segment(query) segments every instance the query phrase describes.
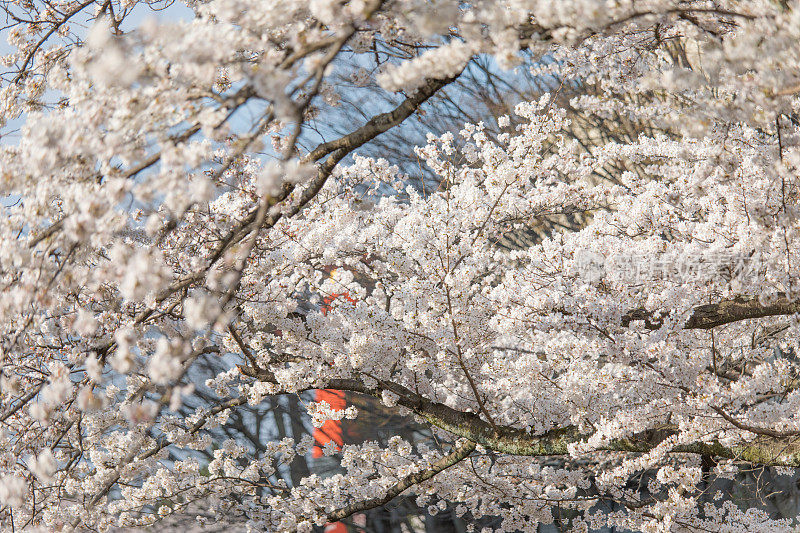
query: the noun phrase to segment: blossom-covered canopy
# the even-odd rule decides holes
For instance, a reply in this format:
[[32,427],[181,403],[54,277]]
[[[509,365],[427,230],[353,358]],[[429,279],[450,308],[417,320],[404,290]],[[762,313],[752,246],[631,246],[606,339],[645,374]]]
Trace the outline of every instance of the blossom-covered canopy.
[[[609,526],[636,531],[791,531],[796,522],[718,497],[719,481],[756,467],[800,468],[799,324],[800,234],[799,209],[800,4],[793,0],[233,0],[187,1],[186,17],[153,17],[164,4],[147,0],[11,0],[2,4],[7,41],[0,93],[0,191],[0,526],[4,529],[90,530],[151,525],[172,515],[237,516],[253,531],[309,531],[412,493],[430,514],[452,508],[471,528],[526,532],[553,521],[581,532]],[[246,409],[315,389],[328,389],[374,397],[390,412],[411,416],[431,437],[413,442],[404,436],[323,448],[340,466],[333,476],[309,472],[290,481],[286,469],[309,453],[314,439],[276,438],[255,448],[216,437]],[[495,120],[481,116],[455,130],[430,135],[426,146],[399,146],[437,179],[437,188],[419,186],[413,168],[358,154],[359,148],[435,106],[477,58],[488,57],[494,69],[531,69],[546,89]],[[365,97],[345,135],[331,134],[341,96],[366,87],[392,101],[385,109]],[[356,408],[307,403],[314,424],[358,416]],[[526,246],[506,246],[503,239],[546,222],[547,231]]]

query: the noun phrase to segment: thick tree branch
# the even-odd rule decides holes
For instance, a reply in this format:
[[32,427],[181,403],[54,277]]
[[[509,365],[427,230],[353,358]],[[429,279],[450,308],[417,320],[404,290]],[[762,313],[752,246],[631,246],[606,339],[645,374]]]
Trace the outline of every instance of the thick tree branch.
[[[709,329],[719,326],[744,320],[774,316],[780,316],[800,313],[800,301],[791,299],[785,296],[777,296],[769,304],[761,304],[757,298],[739,297],[710,304],[700,305],[694,309],[682,329]],[[628,327],[633,321],[643,321],[646,328],[652,330],[659,329],[663,323],[663,317],[656,312],[643,309],[637,309],[627,312],[622,318],[622,327]]]
[[[426,101],[441,89],[455,80],[459,74],[443,79],[430,79],[411,96],[406,99],[392,111],[376,115],[360,128],[338,139],[320,145],[303,158],[304,162],[316,161],[329,154],[339,153],[337,161],[341,159],[348,153],[373,139],[379,135],[400,124],[420,107]],[[340,153],[343,149],[345,153]]]
[[[569,455],[569,446],[585,439],[575,426],[552,429],[540,435],[532,435],[522,429],[500,425],[494,427],[475,413],[459,411],[441,403],[430,400],[399,384],[379,380],[375,386],[367,386],[363,381],[355,379],[337,379],[327,381],[318,387],[354,392],[380,398],[385,390],[398,395],[398,404],[412,411],[431,425],[500,453],[523,456],[556,456]],[[755,464],[774,466],[800,466],[800,447],[787,440],[765,436],[761,440],[734,446],[723,446],[718,441],[701,442],[679,445],[672,449],[672,453],[691,453],[738,460]],[[649,452],[671,434],[669,430],[635,437],[611,440],[596,451],[609,451],[643,453]],[[239,366],[243,374],[267,381],[274,382],[269,376],[248,368]]]

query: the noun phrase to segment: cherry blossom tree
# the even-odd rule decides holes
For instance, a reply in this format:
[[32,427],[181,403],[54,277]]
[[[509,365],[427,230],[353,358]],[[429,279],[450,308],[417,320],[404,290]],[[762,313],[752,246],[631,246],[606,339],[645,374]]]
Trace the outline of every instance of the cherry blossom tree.
[[[797,522],[721,498],[721,481],[757,467],[782,475],[800,467],[799,257],[798,114],[800,87],[800,5],[794,1],[752,0],[438,0],[216,0],[186,3],[194,16],[182,21],[134,15],[166,7],[158,1],[4,1],[7,43],[0,103],[5,140],[0,149],[3,208],[0,257],[0,524],[4,529],[97,530],[148,526],[175,515],[195,513],[201,522],[240,516],[252,531],[310,531],[408,496],[432,515],[451,508],[472,530],[533,531],[542,523],[585,532],[607,526],[636,531],[792,531]],[[358,408],[335,409],[302,393],[328,388],[377,399],[388,412],[411,417],[434,438],[420,441],[401,436],[324,449],[340,469],[327,477],[295,469],[314,445],[310,436],[219,440],[229,427],[248,432],[247,411],[302,400],[313,424],[359,417]],[[491,126],[471,122],[405,146],[435,177],[436,189],[415,187],[408,166],[358,150],[454,95],[455,80],[480,60],[502,69],[525,68],[543,85],[540,97],[521,100]],[[363,121],[336,122],[344,74],[356,85],[370,85],[388,96],[363,103]],[[533,242],[508,247],[502,239],[547,220],[549,230]],[[596,126],[575,132],[578,118]]]

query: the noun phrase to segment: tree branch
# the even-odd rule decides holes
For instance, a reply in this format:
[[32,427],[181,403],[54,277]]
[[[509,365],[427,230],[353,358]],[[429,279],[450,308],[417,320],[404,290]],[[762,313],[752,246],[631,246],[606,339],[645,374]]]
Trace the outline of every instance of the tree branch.
[[[682,329],[710,329],[722,325],[749,319],[788,315],[800,313],[800,301],[792,300],[785,296],[777,296],[770,304],[761,304],[757,298],[739,297],[721,301],[717,303],[701,305],[693,309],[690,316],[684,325]],[[622,327],[628,327],[633,321],[643,321],[646,328],[652,330],[659,329],[663,323],[663,317],[657,312],[644,309],[637,309],[627,312],[622,318]]]
[[356,513],[384,505],[408,489],[432,478],[442,471],[456,464],[470,455],[476,449],[476,444],[470,441],[466,441],[455,447],[454,451],[444,457],[425,470],[409,475],[387,490],[384,496],[355,503],[331,513],[327,516],[330,522],[340,521]]
[[782,439],[799,436],[800,432],[796,431],[778,431],[767,428],[761,428],[747,424],[741,422],[720,408],[715,406],[711,406],[712,409],[728,422],[737,428],[757,435],[767,436],[776,439]]
[[303,158],[304,162],[317,161],[327,155],[344,150],[345,152],[337,157],[337,162],[343,158],[346,154],[368,142],[379,135],[400,124],[414,112],[426,101],[441,89],[455,80],[460,74],[443,79],[430,79],[411,96],[406,99],[392,111],[376,115],[360,128],[336,140],[324,143],[318,146],[313,151]]
[[[376,386],[367,386],[363,381],[356,379],[333,379],[312,388],[327,388],[354,392],[380,398],[385,390],[398,395],[398,404],[409,409],[433,426],[501,453],[522,456],[558,456],[569,455],[569,446],[583,441],[588,436],[581,434],[575,426],[567,426],[550,430],[540,435],[532,435],[522,429],[500,425],[494,427],[475,413],[459,411],[448,406],[428,399],[397,383],[378,380]],[[761,440],[734,446],[724,446],[717,441],[700,442],[678,445],[672,449],[671,453],[689,453],[712,456],[769,466],[800,466],[800,447],[785,439],[765,437]],[[644,432],[638,436],[612,440],[595,450],[640,453],[649,452],[670,435],[672,431]],[[267,375],[245,367],[239,366],[243,374],[265,381],[275,383]]]

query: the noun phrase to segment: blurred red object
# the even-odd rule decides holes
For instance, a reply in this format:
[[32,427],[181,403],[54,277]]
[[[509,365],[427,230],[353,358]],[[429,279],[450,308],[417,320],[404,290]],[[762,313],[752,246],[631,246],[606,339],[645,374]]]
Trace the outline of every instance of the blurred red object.
[[347,528],[345,524],[341,522],[337,522],[333,523],[329,523],[325,525],[324,533],[347,533]]
[[[333,441],[339,449],[344,444],[342,425],[341,421],[335,420],[329,420],[324,423],[323,426],[314,430],[313,436],[315,444],[311,454],[315,459],[323,456],[323,448],[328,442]],[[345,391],[326,389],[317,389],[315,396],[315,402],[325,401],[330,405],[332,410],[342,410],[346,408]]]

